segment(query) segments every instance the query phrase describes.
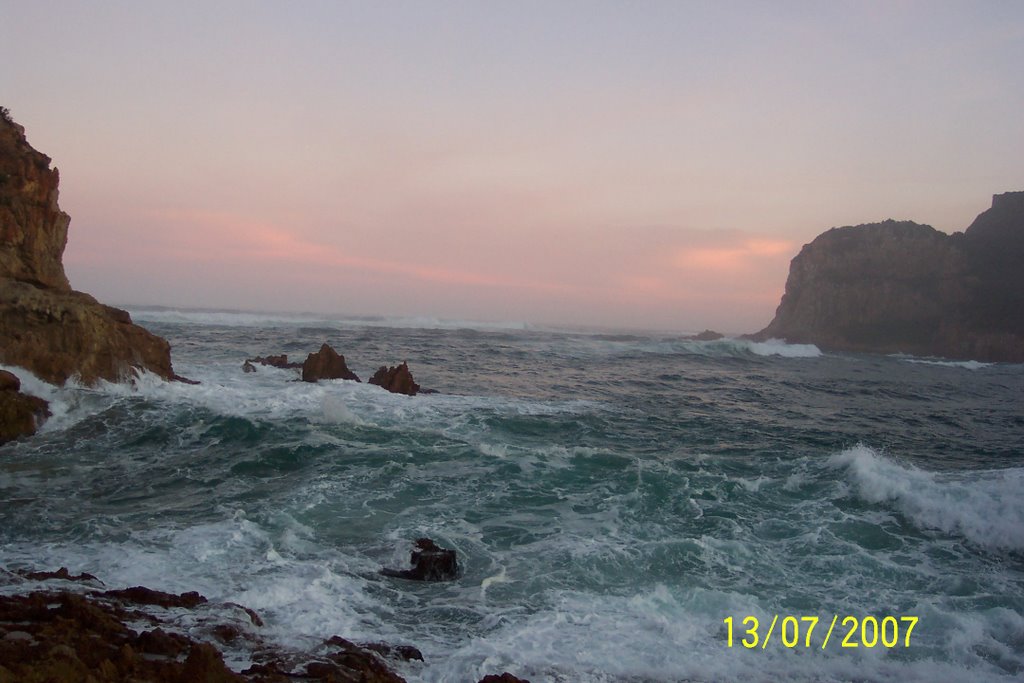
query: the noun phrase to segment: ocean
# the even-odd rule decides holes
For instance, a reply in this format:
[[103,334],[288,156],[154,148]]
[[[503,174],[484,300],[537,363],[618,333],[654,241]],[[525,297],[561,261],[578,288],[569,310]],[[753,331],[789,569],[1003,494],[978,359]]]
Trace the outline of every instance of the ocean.
[[[198,387],[144,376],[135,385],[54,388],[14,368],[28,390],[50,400],[54,415],[37,437],[0,446],[0,567],[90,572],[112,587],[135,585],[241,603],[261,613],[264,637],[287,646],[310,647],[330,636],[416,645],[426,658],[397,669],[408,681],[467,682],[504,670],[533,681],[1004,681],[1024,678],[1024,366],[823,352],[813,346],[739,340],[687,341],[671,335],[542,329],[523,324],[135,309],[134,320],[171,341],[176,372],[202,382]],[[298,383],[296,372],[260,366],[257,373],[242,373],[245,358],[282,352],[299,361],[327,341],[365,381],[378,366],[407,360],[417,382],[440,393],[407,397],[355,382]],[[462,574],[453,582],[421,583],[380,576],[381,567],[405,567],[412,541],[423,535],[457,551]],[[757,643],[746,633],[758,618]]]

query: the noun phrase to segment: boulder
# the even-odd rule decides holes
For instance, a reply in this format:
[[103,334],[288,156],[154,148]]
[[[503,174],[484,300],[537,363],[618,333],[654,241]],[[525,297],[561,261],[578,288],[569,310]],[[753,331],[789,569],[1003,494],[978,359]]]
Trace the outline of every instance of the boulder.
[[405,361],[401,365],[390,367],[381,366],[368,382],[382,387],[390,392],[414,396],[421,389],[415,381]]
[[316,382],[322,379],[340,379],[360,381],[358,377],[347,367],[344,356],[339,354],[328,344],[324,343],[318,352],[309,354],[302,366],[302,380],[306,382]]
[[0,370],[0,444],[25,436],[32,436],[41,424],[50,414],[47,401],[20,392],[20,380],[10,372]]
[[380,571],[385,576],[423,581],[445,581],[457,578],[458,568],[455,550],[442,548],[429,538],[421,538],[416,541],[411,554],[412,569],[398,570],[385,568]]
[[12,391],[16,392],[20,391],[21,383],[19,378],[11,372],[3,370],[0,370],[0,392],[5,391]]
[[131,378],[139,370],[150,371],[166,379],[177,379],[171,365],[169,343],[132,323],[128,312],[101,304],[89,295],[71,289],[61,261],[70,219],[58,206],[58,171],[49,167],[50,159],[32,148],[26,140],[23,127],[14,123],[5,112],[0,118],[0,363],[24,367],[49,383],[62,384],[72,376],[89,385],[101,380],[120,381]]

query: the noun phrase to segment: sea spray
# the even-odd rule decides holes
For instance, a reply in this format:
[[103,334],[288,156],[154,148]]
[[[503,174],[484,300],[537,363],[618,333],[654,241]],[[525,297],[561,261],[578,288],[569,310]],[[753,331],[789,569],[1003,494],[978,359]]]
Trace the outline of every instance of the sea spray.
[[[1021,568],[1021,366],[945,367],[886,357],[820,353],[815,347],[731,340],[700,342],[657,336],[536,330],[386,327],[331,320],[205,318],[184,314],[147,323],[174,344],[175,368],[203,383],[194,387],[143,375],[133,385],[36,386],[61,412],[37,438],[0,447],[0,559],[6,568],[68,568],[93,573],[114,586],[141,584],[174,592],[198,590],[213,600],[243,603],[262,613],[264,635],[283,644],[310,645],[330,635],[415,644],[427,660],[401,669],[409,681],[465,681],[503,670],[537,681],[791,680],[800,681],[1001,681],[1024,674],[1024,579]],[[920,616],[910,648],[811,649],[726,647],[725,617],[787,615]],[[243,374],[240,363],[253,354],[314,351],[327,340],[360,372],[405,358],[421,383],[442,393],[410,398],[342,380],[304,385],[293,371],[265,368]],[[380,577],[379,568],[407,561],[409,542],[424,535],[458,551],[464,576],[441,586]]]

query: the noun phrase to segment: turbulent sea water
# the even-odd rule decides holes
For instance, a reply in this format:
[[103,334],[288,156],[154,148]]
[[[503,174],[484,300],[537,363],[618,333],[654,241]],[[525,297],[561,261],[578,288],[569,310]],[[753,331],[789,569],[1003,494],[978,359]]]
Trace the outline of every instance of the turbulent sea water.
[[[15,369],[29,390],[51,400],[55,415],[36,438],[0,446],[0,567],[89,571],[115,587],[138,584],[248,605],[262,614],[268,639],[308,648],[329,635],[415,644],[427,660],[399,669],[409,681],[470,681],[505,670],[534,681],[998,681],[1024,678],[1024,366],[821,353],[816,347],[741,341],[691,342],[668,336],[558,332],[513,325],[136,310],[134,319],[172,342],[175,370],[203,383],[196,387],[143,377],[135,387],[52,388]],[[381,364],[408,360],[418,382],[441,393],[410,398],[352,382],[295,383],[296,372],[262,367],[251,375],[240,370],[245,357],[284,352],[299,360],[326,340],[364,380]],[[918,616],[909,647],[841,648],[841,625],[824,651],[821,641],[833,616]],[[425,584],[382,577],[379,568],[405,566],[411,541],[424,535],[458,551],[463,575],[455,582]],[[819,616],[811,647],[784,647],[777,630],[765,648],[743,648],[743,617],[761,619],[761,638],[775,615]],[[735,617],[735,643],[728,648],[725,618]]]

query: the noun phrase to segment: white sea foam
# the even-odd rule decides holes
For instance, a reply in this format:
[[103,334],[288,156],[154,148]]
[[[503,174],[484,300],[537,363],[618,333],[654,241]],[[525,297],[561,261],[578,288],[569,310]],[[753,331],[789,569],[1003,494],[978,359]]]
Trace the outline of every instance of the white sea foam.
[[762,342],[729,337],[710,341],[701,341],[677,338],[638,338],[630,340],[612,340],[595,337],[572,337],[573,354],[582,357],[645,354],[667,355],[688,354],[715,357],[748,357],[752,355],[763,357],[804,358],[817,358],[823,355],[820,349],[812,344],[790,344],[780,339],[772,339]]
[[763,342],[747,342],[751,351],[756,355],[765,356],[779,356],[789,358],[814,358],[819,357],[823,354],[816,345],[810,344],[791,344],[779,339],[770,339]]
[[938,366],[962,368],[970,370],[977,370],[994,365],[993,363],[986,363],[973,360],[963,361],[954,361],[927,359],[911,358],[900,358],[905,362]]
[[976,545],[992,549],[1024,550],[1024,498],[1020,493],[1024,488],[1024,468],[950,472],[929,472],[891,458],[861,444],[833,455],[829,465],[844,470],[857,495],[867,502],[890,504],[919,528],[961,536]]
[[[823,650],[788,649],[773,641],[767,648],[750,650],[738,644],[745,634],[740,623],[745,615],[755,615],[766,625],[776,610],[747,595],[697,588],[676,592],[663,585],[656,585],[630,596],[603,596],[571,591],[557,591],[549,596],[550,607],[525,617],[502,619],[502,627],[484,637],[473,638],[428,667],[422,680],[444,683],[461,682],[504,670],[527,679],[562,682],[614,683],[620,681],[810,681],[828,683],[844,681],[963,682],[1005,680],[968,650],[960,662],[900,661],[889,657],[882,649],[853,652],[836,647]],[[724,616],[734,616],[734,646],[728,649]],[[989,633],[969,638],[972,646],[993,641]],[[814,638],[823,638],[823,628]]]
[[147,322],[236,327],[317,327],[341,329],[365,327],[376,327],[418,329],[469,329],[482,331],[499,330],[525,330],[531,328],[523,321],[487,321],[439,318],[428,316],[399,316],[389,317],[357,316],[337,316],[308,313],[304,314],[276,313],[157,308],[141,308],[128,308],[135,322]]

